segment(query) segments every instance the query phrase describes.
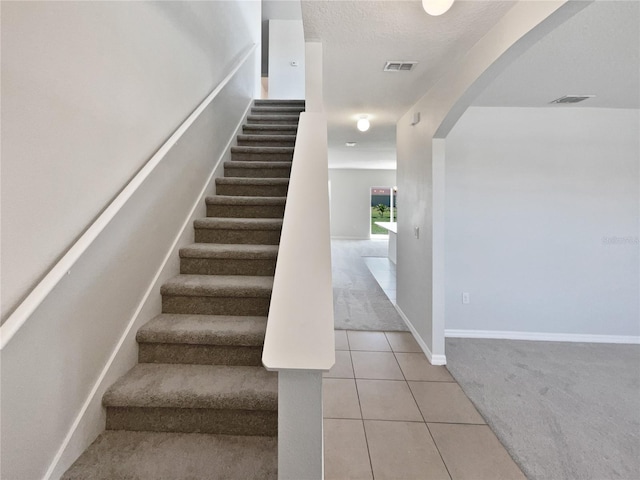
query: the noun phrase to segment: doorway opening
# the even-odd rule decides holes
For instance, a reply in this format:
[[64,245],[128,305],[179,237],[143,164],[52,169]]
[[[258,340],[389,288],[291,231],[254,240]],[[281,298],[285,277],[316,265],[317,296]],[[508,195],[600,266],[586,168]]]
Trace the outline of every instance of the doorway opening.
[[384,224],[397,223],[397,187],[370,187],[370,233],[372,237],[381,236],[388,236],[388,230]]

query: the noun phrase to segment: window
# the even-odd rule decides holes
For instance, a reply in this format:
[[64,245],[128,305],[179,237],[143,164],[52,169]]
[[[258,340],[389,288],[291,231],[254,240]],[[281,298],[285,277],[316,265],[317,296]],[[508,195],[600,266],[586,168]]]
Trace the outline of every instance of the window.
[[371,227],[369,232],[373,235],[388,235],[388,230],[376,224],[376,222],[397,222],[397,204],[396,199],[397,191],[397,187],[371,187],[370,192]]

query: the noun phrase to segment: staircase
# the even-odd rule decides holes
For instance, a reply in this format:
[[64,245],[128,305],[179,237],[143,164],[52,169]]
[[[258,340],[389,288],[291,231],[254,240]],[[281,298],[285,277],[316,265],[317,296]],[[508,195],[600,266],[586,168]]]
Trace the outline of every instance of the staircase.
[[256,100],[228,161],[224,165],[224,177],[216,179],[216,196],[206,198],[207,217],[194,221],[195,243],[180,250],[180,274],[162,285],[162,314],[152,319],[137,332],[139,363],[107,390],[103,398],[106,415],[106,429],[62,477],[66,480],[87,479],[263,479],[277,478],[277,374],[265,370],[260,363],[299,115],[304,109],[304,101]]

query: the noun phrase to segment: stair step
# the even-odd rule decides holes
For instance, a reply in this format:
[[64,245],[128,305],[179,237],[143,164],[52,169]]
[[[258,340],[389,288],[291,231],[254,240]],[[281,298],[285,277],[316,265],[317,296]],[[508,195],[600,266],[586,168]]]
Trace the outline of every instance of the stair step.
[[298,115],[305,110],[305,107],[301,105],[283,106],[285,105],[271,105],[267,106],[256,106],[252,107],[251,112],[252,115],[261,115],[265,114],[270,115],[276,114],[275,115],[283,114],[290,115]]
[[108,389],[103,398],[103,404],[107,410],[106,430],[156,431],[192,433],[212,433],[234,435],[275,435],[277,431],[277,373],[268,371],[262,367],[241,366],[161,364],[142,363],[135,366]]
[[253,244],[274,245],[278,245],[282,226],[282,219],[272,218],[226,218],[209,217],[205,218],[194,220],[195,235],[195,243],[247,244]]
[[254,102],[254,106],[258,107],[259,106],[276,106],[280,105],[285,106],[305,106],[306,102],[302,99],[255,99]]
[[277,135],[265,135],[247,134],[237,135],[237,140],[238,146],[271,146],[294,147],[296,138],[296,135],[287,134]]
[[207,217],[244,218],[283,218],[284,212],[286,201],[286,197],[257,197],[214,195],[206,198],[207,212]]
[[256,124],[248,125],[244,124],[242,128],[244,134],[255,135],[295,135],[297,132],[297,125],[266,125]]
[[161,288],[163,314],[164,313],[216,315],[251,316],[267,316],[273,283],[273,277],[267,276],[217,275],[178,275],[164,283]]
[[233,196],[231,195],[244,196],[277,197],[286,197],[289,183],[289,179],[277,178],[251,178],[229,177],[215,179],[216,187],[216,193],[220,195]]
[[266,115],[251,115],[251,114],[247,116],[247,124],[257,124],[280,125],[293,125],[297,126],[299,119],[299,115],[282,114]]
[[290,178],[292,162],[284,162],[276,161],[272,162],[256,161],[226,161],[224,165],[225,176],[229,177],[260,178]]
[[197,243],[181,249],[180,254],[181,261],[180,268],[180,274],[223,275],[274,276],[278,250],[278,245],[252,245]]
[[225,479],[262,480],[277,480],[277,439],[273,437],[241,436],[182,433],[117,431],[106,431],[99,436],[62,477],[63,480],[108,480],[119,479],[140,480],[167,480],[186,479],[195,480]]
[[260,161],[264,162],[279,161],[292,161],[294,152],[294,147],[255,146],[239,146],[237,147],[231,147],[231,157],[233,161]]
[[137,332],[136,339],[139,344],[139,363],[169,363],[261,366],[262,350],[266,328],[267,317],[248,316],[244,317],[231,316],[166,314],[161,314],[149,321]]

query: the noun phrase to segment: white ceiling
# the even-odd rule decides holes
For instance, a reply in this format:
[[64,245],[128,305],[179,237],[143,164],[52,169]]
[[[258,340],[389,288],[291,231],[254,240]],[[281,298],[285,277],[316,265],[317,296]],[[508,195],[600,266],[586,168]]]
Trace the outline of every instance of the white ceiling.
[[[437,80],[442,71],[451,61],[460,57],[484,35],[513,4],[509,2],[495,1],[456,2],[448,13],[438,18],[427,15],[422,8],[420,0],[406,1],[337,1],[310,0],[301,2],[306,39],[321,40],[323,44],[324,64],[324,101],[329,123],[329,163],[331,167],[350,168],[395,168],[395,127],[397,119],[409,109]],[[411,72],[382,72],[387,60],[419,61]],[[362,134],[354,127],[359,114],[368,114],[372,125],[368,132]],[[356,141],[358,145],[352,148],[344,146],[347,141]]]
[[512,63],[473,103],[478,106],[508,106],[568,108],[560,105],[549,105],[550,101],[567,94],[596,94],[595,98],[574,105],[569,108],[640,108],[640,2],[636,1],[598,1],[591,4],[530,48],[526,53]]
[[[437,80],[443,70],[476,43],[514,4],[509,1],[456,1],[450,11],[439,17],[430,17],[422,9],[420,0],[404,1],[369,1],[303,0],[302,9],[306,40],[322,40],[324,51],[324,100],[329,122],[329,163],[331,168],[395,168],[395,123]],[[626,1],[599,1],[588,7],[537,44],[510,66],[480,96],[474,104],[481,106],[547,106],[549,101],[566,94],[597,94],[598,98],[584,102],[583,106],[638,108],[638,59],[639,33],[638,0]],[[419,61],[412,72],[387,73],[382,70],[387,60]],[[366,133],[358,132],[354,124],[359,114],[369,114],[372,128]],[[348,140],[359,144],[352,148],[344,146]]]

